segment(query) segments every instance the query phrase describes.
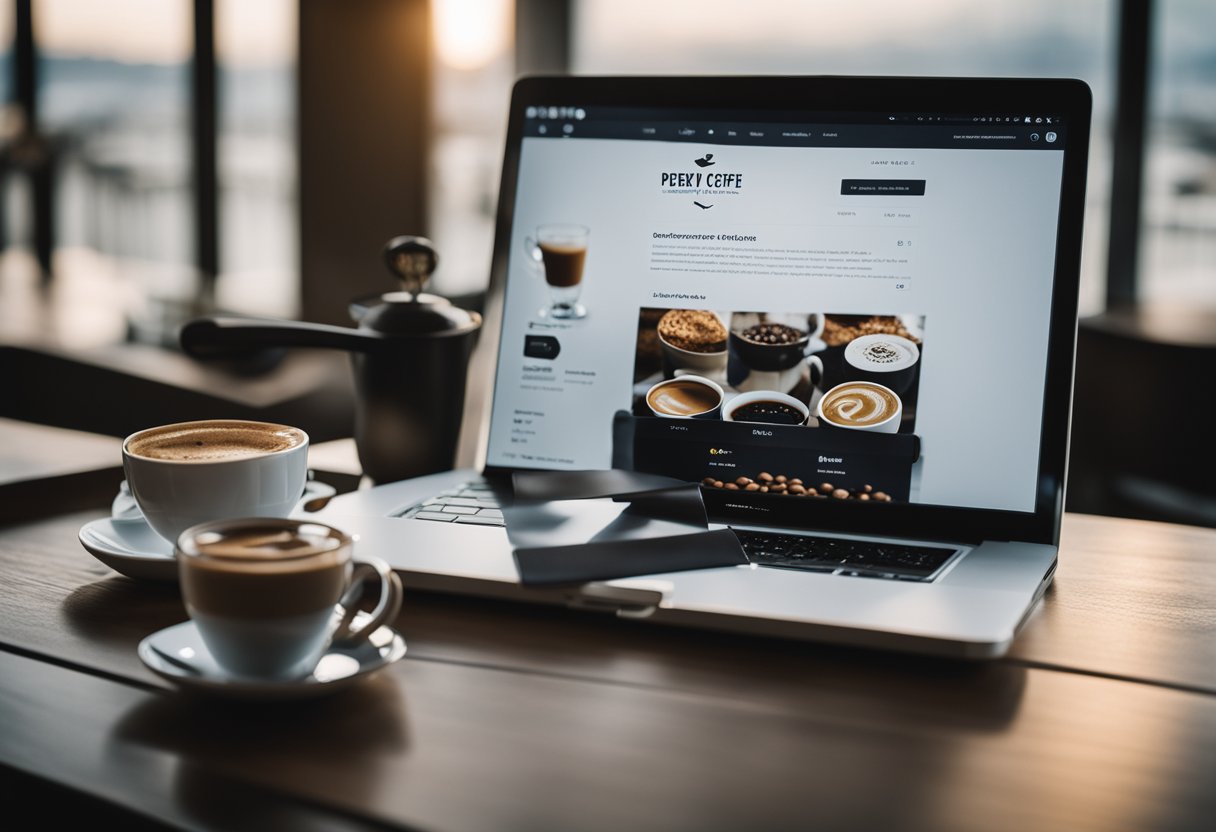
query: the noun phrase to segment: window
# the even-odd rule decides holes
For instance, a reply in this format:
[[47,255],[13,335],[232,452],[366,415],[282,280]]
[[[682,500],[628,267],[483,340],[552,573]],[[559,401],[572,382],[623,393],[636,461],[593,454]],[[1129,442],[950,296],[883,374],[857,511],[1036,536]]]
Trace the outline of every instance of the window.
[[166,320],[178,318],[193,299],[197,280],[192,264],[189,111],[189,68],[192,12],[189,0],[119,0],[101,5],[83,0],[41,0],[33,5],[34,38],[38,54],[38,126],[56,153],[54,269],[58,272],[88,272],[98,275],[92,286],[104,281],[112,290],[132,287],[132,323],[137,334],[158,341]]
[[299,313],[298,218],[295,105],[296,97],[297,0],[220,0],[216,4],[215,30],[218,71],[218,146],[220,273],[217,285],[217,304],[222,308],[263,315],[293,317]]
[[440,255],[440,264],[432,289],[448,296],[483,291],[488,281],[509,98],[514,69],[510,38],[511,0],[436,0],[433,6],[435,41],[435,131],[431,165],[433,173],[430,213],[430,233]]
[[[122,338],[126,326],[139,341],[174,342],[176,325],[196,311],[201,278],[197,266],[192,148],[191,86],[195,4],[190,0],[37,0],[32,5],[37,68],[37,128],[53,159],[53,262],[58,284],[71,286],[71,294],[101,293],[129,299],[128,319],[108,340]],[[216,0],[215,35],[218,69],[219,267],[215,300],[226,311],[292,316],[298,308],[295,92],[296,0]],[[23,246],[34,224],[25,194],[28,176],[8,177],[10,241]],[[6,48],[12,37],[14,3],[0,5],[0,28]],[[3,78],[6,90],[10,84],[12,50],[7,49]]]
[[1156,5],[1149,71],[1149,121],[1146,139],[1146,163],[1141,217],[1142,225],[1139,288],[1141,298],[1173,303],[1216,302],[1216,58],[1216,4],[1203,0],[1165,0]]

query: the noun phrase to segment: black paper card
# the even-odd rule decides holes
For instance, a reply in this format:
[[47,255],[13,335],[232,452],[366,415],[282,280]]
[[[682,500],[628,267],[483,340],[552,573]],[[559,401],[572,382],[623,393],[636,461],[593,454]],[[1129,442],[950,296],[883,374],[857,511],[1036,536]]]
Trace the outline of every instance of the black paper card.
[[521,502],[605,498],[623,498],[638,494],[644,494],[688,485],[689,482],[655,474],[624,470],[591,470],[587,471],[517,472],[512,475],[514,500]]
[[522,583],[528,585],[586,582],[651,574],[747,564],[748,560],[734,533],[728,529],[682,535],[636,540],[585,543],[581,545],[515,549],[514,555]]

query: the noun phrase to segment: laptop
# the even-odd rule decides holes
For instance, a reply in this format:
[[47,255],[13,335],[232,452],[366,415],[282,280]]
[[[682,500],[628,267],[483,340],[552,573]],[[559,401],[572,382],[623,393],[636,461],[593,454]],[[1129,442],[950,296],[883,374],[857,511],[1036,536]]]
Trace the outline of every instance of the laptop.
[[[419,588],[574,606],[663,623],[973,658],[1002,656],[1050,582],[1056,565],[1064,490],[1091,98],[1086,84],[1073,80],[800,77],[553,78],[521,79],[511,99],[484,341],[465,428],[478,432],[478,466],[344,494],[315,516],[358,535],[360,552],[383,558]],[[736,530],[751,564],[550,588],[521,586],[497,498],[514,471],[604,469],[622,467],[699,482],[712,527]]]

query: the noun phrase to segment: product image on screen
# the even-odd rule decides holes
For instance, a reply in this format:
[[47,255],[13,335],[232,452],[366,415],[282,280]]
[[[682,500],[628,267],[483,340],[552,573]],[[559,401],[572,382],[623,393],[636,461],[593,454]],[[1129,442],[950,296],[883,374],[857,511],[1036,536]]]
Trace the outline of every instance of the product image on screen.
[[551,305],[538,310],[537,315],[560,320],[573,320],[585,317],[587,313],[586,307],[579,303],[588,250],[589,229],[584,225],[568,224],[543,224],[536,229],[534,237],[527,238],[525,246],[531,257],[536,271],[542,274],[550,291]]
[[643,308],[639,313],[632,408],[635,459],[649,471],[701,482],[706,487],[794,497],[848,499],[879,502],[906,501],[920,446],[915,427],[926,317],[915,314],[843,314],[815,311],[800,312]]

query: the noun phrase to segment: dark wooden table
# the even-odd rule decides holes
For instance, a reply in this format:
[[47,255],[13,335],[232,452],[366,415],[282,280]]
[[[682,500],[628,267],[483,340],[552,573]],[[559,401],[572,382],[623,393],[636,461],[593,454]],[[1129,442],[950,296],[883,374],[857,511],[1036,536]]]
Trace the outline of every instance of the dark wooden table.
[[49,828],[84,808],[93,823],[113,819],[131,829],[167,825],[195,829],[359,829],[393,827],[433,830],[696,829],[1129,830],[1210,829],[1216,807],[1216,531],[1077,515],[1067,517],[1056,583],[1006,660],[969,663],[666,628],[561,610],[411,592],[397,626],[410,644],[407,658],[365,684],[325,700],[266,706],[228,704],[184,696],[143,668],[134,651],[142,636],[186,618],[178,591],[118,577],[79,548],[76,529],[106,511],[99,506],[0,526],[0,795],[7,810],[31,805]]

